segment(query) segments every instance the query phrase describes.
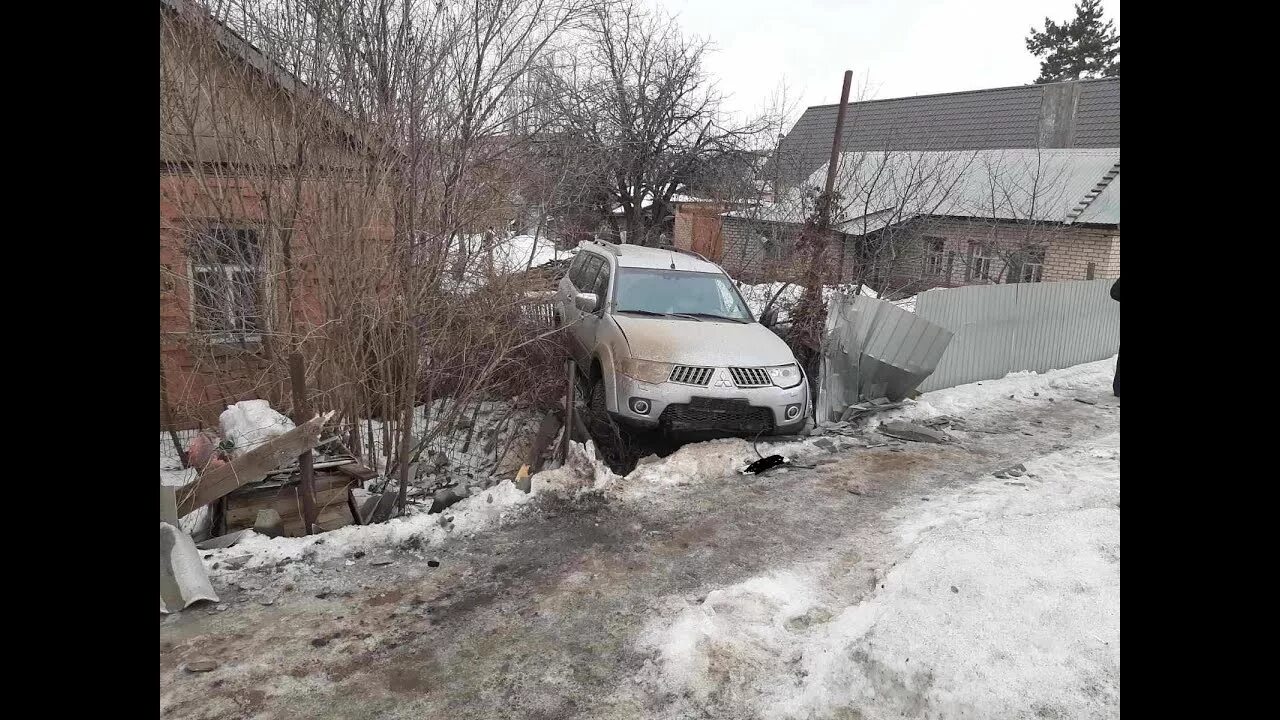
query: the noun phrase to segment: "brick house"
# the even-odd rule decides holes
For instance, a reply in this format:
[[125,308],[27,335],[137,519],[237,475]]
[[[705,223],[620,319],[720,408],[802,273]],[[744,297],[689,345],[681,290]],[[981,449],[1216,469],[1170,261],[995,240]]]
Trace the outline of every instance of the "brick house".
[[179,429],[211,424],[227,402],[262,396],[280,408],[284,389],[277,335],[323,323],[327,312],[321,289],[334,275],[321,269],[321,248],[351,257],[375,252],[392,237],[392,218],[385,195],[354,178],[366,146],[346,118],[329,104],[310,96],[306,86],[231,29],[213,19],[201,5],[180,0],[160,0],[160,104],[159,173],[161,426]]
[[[850,281],[871,262],[875,267],[870,280],[894,295],[933,287],[994,282],[1029,282],[1114,277],[1119,275],[1119,78],[1112,78],[851,103],[847,111],[836,190],[844,196],[832,232],[831,281]],[[680,205],[676,225],[689,228],[691,238],[737,276],[757,281],[784,276],[793,261],[790,251],[806,213],[801,196],[823,186],[838,105],[809,107],[778,147],[770,172],[779,179],[779,202],[746,208],[696,204]],[[913,177],[934,177],[945,190],[904,190]]]
[[[1078,280],[1119,276],[1120,155],[1117,149],[1051,149],[842,154],[836,189],[842,195],[831,232],[831,282],[863,281],[889,294],[918,292],[930,288],[974,284]],[[721,263],[733,274],[746,278],[786,271],[804,214],[800,202],[724,212],[720,219]],[[820,183],[826,172],[825,166],[816,170],[809,182]]]

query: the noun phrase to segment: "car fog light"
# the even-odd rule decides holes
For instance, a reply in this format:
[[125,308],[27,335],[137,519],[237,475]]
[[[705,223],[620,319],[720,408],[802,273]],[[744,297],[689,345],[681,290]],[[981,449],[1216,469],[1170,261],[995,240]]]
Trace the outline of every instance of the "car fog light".
[[631,410],[637,414],[646,415],[649,413],[651,406],[648,400],[641,398],[632,398],[630,401]]

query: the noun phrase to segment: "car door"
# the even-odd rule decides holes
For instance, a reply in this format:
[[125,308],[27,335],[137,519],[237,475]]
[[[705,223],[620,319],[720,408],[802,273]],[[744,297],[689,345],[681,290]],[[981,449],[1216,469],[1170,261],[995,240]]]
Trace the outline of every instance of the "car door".
[[581,252],[586,256],[576,277],[571,277],[571,289],[567,304],[566,321],[569,325],[569,343],[576,362],[588,368],[591,348],[587,345],[587,335],[584,331],[584,324],[590,313],[585,313],[577,307],[574,297],[578,292],[591,292],[595,285],[595,280],[603,263],[603,259],[598,254]]
[[608,302],[608,294],[611,275],[609,261],[601,256],[599,266],[590,285],[585,285],[588,281],[589,274],[584,276],[583,282],[586,288],[583,292],[594,293],[598,299],[595,312],[584,313],[579,323],[579,336],[583,349],[583,356],[580,361],[585,369],[589,367],[598,339],[598,329]]
[[573,299],[576,289],[575,282],[579,279],[584,265],[589,256],[587,252],[579,251],[575,256],[566,274],[561,279],[558,285],[557,302],[561,321],[563,325],[568,325],[576,315]]

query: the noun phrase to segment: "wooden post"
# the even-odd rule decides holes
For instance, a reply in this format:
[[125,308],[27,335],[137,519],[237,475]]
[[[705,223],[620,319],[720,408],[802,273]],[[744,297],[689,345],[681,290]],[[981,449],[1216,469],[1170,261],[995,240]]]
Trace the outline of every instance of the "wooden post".
[[162,419],[183,469],[189,467],[188,455],[182,447],[174,428],[172,411],[169,402],[164,365],[163,353],[161,353],[159,370],[161,410],[164,416]]
[[[313,452],[309,449],[299,456],[300,476],[300,485],[298,491],[301,495],[304,526],[304,534],[314,533],[317,516],[314,491]],[[292,391],[295,423],[300,425],[309,418],[306,400],[305,369],[301,353],[294,352],[289,357],[289,366]]]
[[397,504],[400,514],[404,514],[407,497],[407,490],[410,472],[413,414],[413,407],[417,385],[418,354],[416,326],[410,325],[408,333],[409,364],[408,375],[403,386],[405,394],[404,406],[401,415],[401,436],[398,451],[398,463],[399,489]]
[[575,392],[575,362],[571,359],[566,361],[567,377],[567,385],[564,430],[560,445],[557,449],[556,458],[558,462],[564,463],[567,458],[568,446],[570,440],[571,430],[574,426]]
[[413,419],[413,398],[411,394],[402,415],[402,425],[398,462],[399,490],[397,501],[397,506],[401,515],[404,514],[407,497],[407,490],[410,472],[410,463],[412,436],[411,432]]

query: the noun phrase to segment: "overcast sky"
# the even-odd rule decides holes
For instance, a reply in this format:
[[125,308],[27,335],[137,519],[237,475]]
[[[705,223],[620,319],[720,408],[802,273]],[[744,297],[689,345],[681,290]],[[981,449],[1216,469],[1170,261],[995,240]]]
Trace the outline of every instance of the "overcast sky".
[[[793,121],[805,106],[839,102],[843,70],[854,70],[853,98],[868,79],[867,100],[1027,84],[1038,76],[1040,62],[1026,50],[1025,39],[1031,27],[1042,28],[1046,16],[1060,23],[1074,16],[1072,0],[653,0],[677,17],[684,31],[710,39],[715,47],[707,66],[729,98],[729,109],[737,114],[757,110],[785,78],[789,93],[800,100]],[[1102,0],[1105,19],[1112,19],[1119,31],[1119,0]]]

